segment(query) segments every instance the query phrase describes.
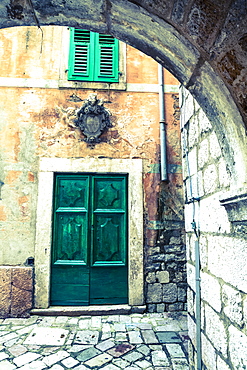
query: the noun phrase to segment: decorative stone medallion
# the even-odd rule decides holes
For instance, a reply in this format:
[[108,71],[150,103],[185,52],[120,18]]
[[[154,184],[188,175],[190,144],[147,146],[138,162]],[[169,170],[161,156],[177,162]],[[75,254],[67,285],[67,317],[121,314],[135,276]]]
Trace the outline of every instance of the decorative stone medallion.
[[85,141],[89,144],[94,144],[100,142],[99,136],[108,128],[113,126],[110,121],[110,113],[103,105],[103,100],[97,98],[97,94],[91,94],[85,101],[84,103],[77,113],[77,117],[74,121],[77,127],[79,127],[83,134],[86,136]]

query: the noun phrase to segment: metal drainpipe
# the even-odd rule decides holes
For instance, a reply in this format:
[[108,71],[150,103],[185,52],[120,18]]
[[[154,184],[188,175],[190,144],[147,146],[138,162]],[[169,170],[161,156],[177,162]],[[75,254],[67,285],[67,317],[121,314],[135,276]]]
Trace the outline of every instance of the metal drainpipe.
[[200,275],[200,251],[199,240],[199,236],[197,236],[197,240],[195,242],[195,249],[196,279],[196,333],[197,353],[197,370],[201,370],[202,363],[201,342],[201,293],[200,280],[201,282]]
[[[201,286],[200,269],[201,265],[200,258],[200,232],[199,227],[195,220],[195,201],[199,206],[200,197],[193,197],[193,189],[189,163],[188,150],[186,135],[184,127],[185,122],[183,114],[181,114],[181,130],[183,138],[183,144],[185,152],[185,156],[187,168],[188,178],[189,179],[188,200],[187,204],[192,203],[193,208],[193,212],[191,225],[196,237],[195,244],[195,275],[196,285],[195,307],[196,329],[196,338],[197,366],[197,370],[202,370],[202,359],[201,336]],[[180,110],[183,107],[183,112],[185,108],[183,106],[184,103],[184,97],[183,88],[181,85],[181,94],[182,100]]]
[[159,100],[160,122],[160,147],[161,175],[161,181],[168,181],[167,166],[166,143],[166,131],[165,114],[164,93],[164,74],[162,65],[158,64],[158,71],[159,93]]

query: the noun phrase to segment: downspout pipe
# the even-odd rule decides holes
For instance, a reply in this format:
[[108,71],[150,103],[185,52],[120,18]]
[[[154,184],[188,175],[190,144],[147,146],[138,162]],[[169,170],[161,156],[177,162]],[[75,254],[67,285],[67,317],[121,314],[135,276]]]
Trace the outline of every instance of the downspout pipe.
[[[195,288],[196,292],[195,299],[195,308],[196,330],[196,351],[197,365],[196,370],[202,370],[202,357],[201,334],[201,282],[200,271],[201,267],[200,254],[200,238],[199,221],[197,226],[195,219],[195,209],[196,201],[199,208],[200,197],[194,197],[193,193],[193,189],[191,175],[188,152],[189,153],[187,142],[185,130],[185,126],[184,113],[183,113],[180,120],[182,137],[183,139],[183,147],[185,151],[185,158],[188,176],[189,183],[188,194],[188,199],[187,204],[192,203],[192,220],[191,225],[196,237],[194,246],[195,256]],[[182,86],[181,88],[180,98],[181,100],[181,112],[185,112],[184,101],[184,91]]]
[[159,64],[158,65],[158,72],[159,94],[159,109],[160,119],[159,124],[160,122],[160,147],[161,177],[161,181],[167,181],[168,179],[167,166],[167,156],[166,145],[167,147],[166,138],[166,129],[165,114],[164,93],[164,75],[163,66]]

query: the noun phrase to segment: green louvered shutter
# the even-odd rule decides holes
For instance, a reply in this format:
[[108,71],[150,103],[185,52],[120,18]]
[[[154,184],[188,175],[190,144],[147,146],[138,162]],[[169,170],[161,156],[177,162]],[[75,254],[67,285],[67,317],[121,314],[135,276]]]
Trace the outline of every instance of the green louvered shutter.
[[118,82],[119,77],[118,74],[119,70],[118,65],[118,53],[119,55],[118,46],[118,40],[110,35],[100,34],[95,34],[96,41],[95,44],[96,45],[95,50],[95,81]]
[[104,82],[119,82],[119,41],[110,35],[100,34],[84,30],[71,28],[70,39],[69,65],[68,72],[68,80],[74,80]]
[[94,62],[94,36],[91,31],[71,28],[70,39],[69,65],[68,76],[68,80],[75,80],[92,81],[93,79],[94,65],[93,60]]

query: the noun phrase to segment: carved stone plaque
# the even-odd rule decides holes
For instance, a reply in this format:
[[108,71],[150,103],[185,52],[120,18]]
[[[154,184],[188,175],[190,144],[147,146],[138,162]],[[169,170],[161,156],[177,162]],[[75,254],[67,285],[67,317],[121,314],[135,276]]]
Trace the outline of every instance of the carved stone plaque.
[[76,126],[80,128],[83,134],[86,136],[85,141],[90,144],[94,144],[100,142],[99,136],[108,128],[112,126],[110,119],[110,113],[103,105],[103,101],[97,98],[97,94],[91,94],[85,101],[83,105],[77,113],[77,117],[75,121]]

